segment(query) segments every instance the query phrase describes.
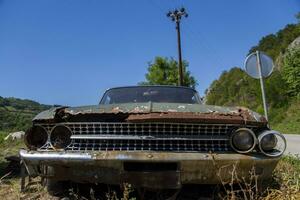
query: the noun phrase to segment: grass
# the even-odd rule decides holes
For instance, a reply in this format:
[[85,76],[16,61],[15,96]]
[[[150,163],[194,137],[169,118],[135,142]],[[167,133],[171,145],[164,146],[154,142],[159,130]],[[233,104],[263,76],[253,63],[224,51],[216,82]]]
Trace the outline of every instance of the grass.
[[275,200],[280,200],[284,199],[289,200],[295,200],[300,199],[300,159],[292,156],[286,156],[282,158],[278,164],[277,168],[275,169],[273,177],[269,187],[263,199],[268,200],[270,199]]
[[0,131],[0,144],[1,146],[4,141],[4,139],[8,134],[8,132],[4,131]]
[[0,162],[4,161],[6,156],[14,155],[18,155],[19,149],[21,148],[25,148],[25,145],[22,140],[18,140],[14,141],[8,140],[10,141],[2,141],[0,144]]
[[9,200],[20,199],[19,184],[20,184],[19,179],[20,178],[13,178],[9,179],[5,179],[1,180],[0,185],[0,199],[5,199]]
[[[229,200],[241,200],[245,199],[250,200],[283,200],[281,199],[290,200],[295,200],[300,199],[300,159],[293,156],[286,156],[282,157],[273,173],[272,179],[266,181],[261,184],[257,183],[257,176],[252,171],[250,180],[242,180],[239,184],[234,187],[232,183],[224,187],[226,191],[224,196],[221,192],[219,195],[220,199]],[[258,189],[260,188],[264,188],[264,190]],[[234,171],[231,173],[234,174]]]
[[22,200],[34,200],[32,199],[39,200],[47,200],[56,199],[53,197],[49,196],[46,190],[43,186],[38,183],[38,180],[33,180],[36,182],[33,184],[28,186],[25,192],[23,193],[20,192],[20,178],[16,177],[13,177],[13,178],[1,180],[0,183],[0,199],[11,200],[21,199]]
[[41,199],[45,200],[48,199],[52,199],[47,194],[46,190],[39,184],[34,185],[30,186],[24,194],[20,192],[20,178],[18,175],[14,175],[7,171],[6,169],[9,163],[6,161],[5,157],[9,156],[18,155],[19,149],[25,147],[23,140],[14,140],[5,141],[4,138],[9,133],[1,131],[0,134],[0,199],[12,200],[19,199],[27,200],[32,199]]
[[7,167],[9,163],[6,161],[5,157],[14,155],[18,155],[19,150],[20,148],[24,148],[25,146],[22,140],[18,140],[12,141],[13,140],[5,141],[4,139],[7,134],[2,132],[1,134],[0,132],[0,177],[4,176],[7,172],[5,170]]
[[296,100],[298,101],[294,101],[286,111],[281,113],[282,116],[279,117],[283,119],[279,121],[281,122],[274,123],[273,124],[271,120],[271,125],[272,129],[277,130],[282,133],[287,134],[300,134],[300,100]]

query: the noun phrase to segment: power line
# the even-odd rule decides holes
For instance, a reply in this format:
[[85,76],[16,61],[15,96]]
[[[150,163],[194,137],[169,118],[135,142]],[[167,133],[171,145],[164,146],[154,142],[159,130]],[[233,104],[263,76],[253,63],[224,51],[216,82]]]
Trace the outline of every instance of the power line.
[[204,42],[202,41],[206,41],[205,37],[200,33],[195,32],[188,24],[186,27],[186,29],[188,34],[187,35],[192,41],[192,45],[202,48],[204,48],[206,53],[211,57],[217,61],[219,65],[223,65],[224,64],[223,60],[216,51],[216,50],[211,47],[211,45],[209,46]]
[[[192,41],[192,45],[199,48],[205,49],[205,53],[206,53],[211,57],[217,61],[218,65],[222,66],[226,62],[223,62],[223,59],[211,45],[206,45],[208,44],[203,41],[207,41],[206,40],[203,33],[196,31],[187,24],[186,26],[187,34],[188,32],[187,37],[189,37]],[[162,6],[162,2],[165,2],[163,1],[159,1],[157,2],[153,0],[149,0],[150,4],[154,7],[158,9],[162,12],[166,11],[165,10],[164,6]],[[179,0],[177,0],[177,2],[175,2],[176,0],[174,0],[175,3],[177,7],[181,4],[180,6],[183,6],[183,1]]]

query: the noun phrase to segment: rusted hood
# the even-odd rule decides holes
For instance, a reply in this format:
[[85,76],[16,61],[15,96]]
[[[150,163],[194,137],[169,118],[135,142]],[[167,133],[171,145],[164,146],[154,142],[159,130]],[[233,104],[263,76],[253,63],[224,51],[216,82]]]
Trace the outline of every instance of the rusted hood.
[[33,119],[34,121],[47,120],[52,120],[56,118],[58,114],[66,118],[70,116],[77,116],[101,114],[127,114],[126,121],[144,122],[147,121],[172,121],[188,120],[191,122],[198,122],[199,120],[203,122],[226,122],[235,121],[239,123],[246,122],[255,122],[266,123],[266,120],[261,115],[246,108],[240,107],[225,107],[208,105],[192,104],[166,103],[159,103],[149,102],[147,103],[133,103],[119,104],[101,105],[77,107],[59,107],[50,109],[39,114]]

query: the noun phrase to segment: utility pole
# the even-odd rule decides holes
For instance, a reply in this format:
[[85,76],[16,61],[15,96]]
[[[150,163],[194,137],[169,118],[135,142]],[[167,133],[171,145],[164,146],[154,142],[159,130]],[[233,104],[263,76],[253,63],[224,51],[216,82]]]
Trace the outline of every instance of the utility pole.
[[181,45],[180,28],[180,22],[182,17],[188,17],[188,15],[186,11],[185,12],[185,8],[181,8],[180,10],[175,9],[174,11],[170,11],[167,13],[167,17],[170,17],[172,21],[175,21],[176,25],[177,34],[178,52],[178,60],[179,66],[178,70],[179,78],[179,85],[182,86],[183,84],[183,69],[182,62]]

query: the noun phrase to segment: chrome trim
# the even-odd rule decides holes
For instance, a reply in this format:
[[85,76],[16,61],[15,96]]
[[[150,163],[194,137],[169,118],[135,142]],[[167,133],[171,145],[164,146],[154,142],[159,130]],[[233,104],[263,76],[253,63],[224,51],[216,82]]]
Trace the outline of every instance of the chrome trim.
[[224,136],[220,136],[210,137],[206,136],[194,137],[172,137],[174,138],[166,137],[162,137],[148,136],[144,136],[126,135],[108,135],[104,134],[106,135],[73,135],[72,134],[71,139],[77,139],[96,140],[110,140],[108,139],[117,140],[220,140],[227,141],[228,139],[228,137]]
[[[123,151],[147,151],[151,150],[156,151],[196,151],[200,152],[209,151],[232,151],[229,142],[231,132],[242,126],[237,124],[206,124],[184,123],[151,122],[149,123],[109,122],[63,122],[54,124],[46,123],[39,124],[49,131],[53,130],[57,126],[65,126],[69,128],[73,134],[71,137],[72,143],[65,149],[71,151],[108,151],[112,150]],[[49,145],[39,149],[45,151],[53,149],[48,147]],[[245,127],[255,129],[255,126],[245,125]]]
[[[144,162],[177,162],[180,167],[180,181],[184,184],[220,184],[220,179],[216,176],[216,172],[220,172],[222,177],[228,177],[228,181],[231,182],[231,175],[227,172],[236,167],[238,175],[250,176],[248,172],[255,168],[259,174],[258,178],[265,178],[270,177],[274,168],[279,160],[279,158],[273,158],[267,157],[259,153],[255,153],[247,155],[232,152],[218,153],[216,154],[207,152],[203,153],[193,153],[183,152],[179,153],[167,152],[143,152],[139,151],[131,152],[106,151],[83,153],[79,152],[57,151],[39,152],[41,151],[27,151],[23,149],[20,152],[20,156],[26,167],[30,176],[34,177],[40,175],[47,178],[49,174],[41,174],[41,167],[46,166],[57,166],[64,169],[55,177],[59,179],[77,182],[81,180],[84,182],[93,183],[117,184],[116,185],[122,184],[122,180],[124,170],[123,163],[127,161]],[[116,173],[110,173],[112,169]],[[115,180],[114,183],[109,181]]]
[[33,152],[28,152],[27,150],[21,149],[19,152],[21,159],[26,160],[24,161],[29,160],[30,162],[39,161],[66,161],[64,162],[71,161],[77,161],[92,160],[92,156],[90,154],[86,153],[79,153],[79,152],[75,154],[74,153],[60,152],[55,152],[51,153],[49,152],[45,153],[39,152],[41,153]]
[[52,132],[56,129],[55,128],[62,126],[60,127],[63,127],[67,128],[70,132],[72,134],[73,134],[72,130],[66,125],[64,124],[57,124],[51,128],[50,133],[50,138],[51,140],[51,136]]
[[[54,130],[58,127],[63,127],[67,129],[71,134],[72,137],[73,133],[71,129],[67,126],[63,124],[58,124],[54,126],[51,128],[51,129],[50,133],[48,137],[49,137],[49,142],[52,148],[56,148],[53,146],[53,142],[51,136],[52,138],[52,134]],[[70,143],[67,144],[64,148],[71,144],[71,140]]]
[[[239,127],[242,125],[240,124],[231,124],[213,123],[209,123],[205,124],[201,123],[187,123],[169,122],[143,122],[139,123],[125,122],[100,122],[94,121],[96,122],[68,122],[52,123],[36,123],[36,125],[47,126],[54,127],[52,126],[61,125],[78,125],[82,124],[83,125],[102,124],[114,124],[118,125],[125,124],[123,125],[130,124],[142,124],[147,125],[151,124],[153,125],[160,124],[164,125],[162,124],[182,125],[191,125],[210,126],[232,126]],[[245,125],[249,128],[250,127],[256,127],[258,126],[252,125]]]
[[[26,131],[24,139],[25,145],[29,148],[30,148],[34,147],[38,149],[44,147],[42,146],[46,146],[49,142],[50,137],[49,136],[49,131],[41,124],[37,124],[31,127]],[[47,138],[45,143],[40,146],[42,147],[36,147],[30,144],[27,140],[28,134],[27,132],[30,130],[31,130],[31,132],[34,127],[38,127],[42,128],[45,132],[47,136]],[[29,145],[31,146],[28,146]]]
[[[257,139],[255,134],[251,129],[247,128],[240,128],[236,130],[231,134],[230,139],[230,145],[232,149],[238,153],[243,153],[243,154],[251,152],[255,147],[257,143]],[[253,144],[251,148],[245,151],[238,150],[233,144],[233,142],[232,142],[234,134],[238,132],[239,131],[245,131],[249,132],[253,139]]]
[[[287,146],[287,143],[285,137],[280,133],[276,131],[272,130],[268,130],[264,131],[258,135],[258,144],[260,152],[267,156],[272,157],[278,157],[282,155],[285,151]],[[284,146],[284,148],[280,151],[277,153],[273,151],[271,152],[273,153],[269,153],[265,152],[261,146],[261,142],[262,138],[269,134],[273,134],[281,138],[283,142]]]

